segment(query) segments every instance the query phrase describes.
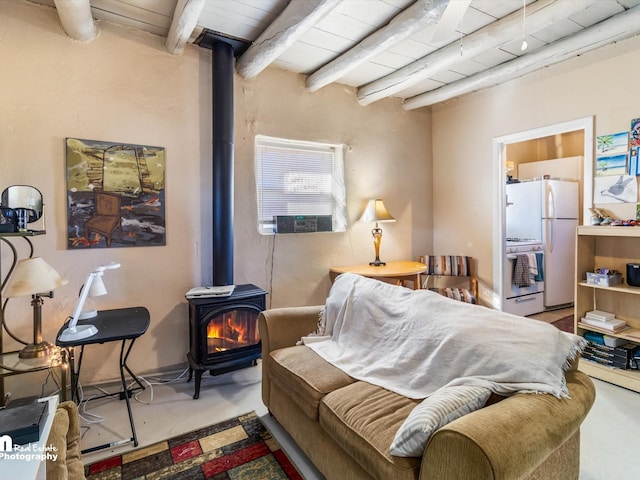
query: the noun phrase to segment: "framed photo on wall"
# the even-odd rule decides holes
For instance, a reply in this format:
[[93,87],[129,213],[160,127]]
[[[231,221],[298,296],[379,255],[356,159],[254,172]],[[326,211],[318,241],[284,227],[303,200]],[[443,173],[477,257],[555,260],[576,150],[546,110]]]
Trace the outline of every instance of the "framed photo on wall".
[[158,246],[166,244],[165,212],[165,149],[161,147],[72,138],[66,138],[67,224],[68,249],[131,247],[138,246]]

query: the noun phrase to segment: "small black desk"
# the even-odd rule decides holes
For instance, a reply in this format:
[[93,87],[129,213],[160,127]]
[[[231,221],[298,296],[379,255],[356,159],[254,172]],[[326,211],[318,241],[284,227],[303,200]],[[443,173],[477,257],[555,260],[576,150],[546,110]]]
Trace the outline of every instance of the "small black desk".
[[[78,325],[91,324],[97,327],[98,333],[90,337],[72,341],[62,341],[58,338],[67,327],[67,321],[58,332],[56,344],[61,347],[68,347],[70,351],[69,363],[71,368],[71,397],[77,402],[79,401],[78,392],[78,382],[85,345],[98,344],[117,341],[122,341],[121,345],[119,366],[122,386],[122,391],[111,395],[118,395],[126,401],[127,409],[132,433],[132,437],[127,440],[103,445],[84,450],[83,453],[110,447],[131,441],[138,447],[138,442],[129,399],[131,390],[127,388],[124,371],[128,372],[131,378],[138,384],[141,389],[145,387],[127,365],[127,359],[135,340],[146,332],[150,323],[150,313],[144,306],[99,311],[97,316],[91,319],[78,321]],[[73,347],[81,347],[80,355],[78,360],[76,369]]]

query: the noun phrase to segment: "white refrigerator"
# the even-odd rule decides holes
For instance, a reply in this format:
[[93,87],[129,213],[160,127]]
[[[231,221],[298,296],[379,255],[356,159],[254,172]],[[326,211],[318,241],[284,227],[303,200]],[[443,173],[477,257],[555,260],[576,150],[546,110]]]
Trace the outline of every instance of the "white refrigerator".
[[547,309],[573,303],[574,295],[575,234],[578,223],[579,204],[578,181],[550,180],[521,181],[521,183],[506,184],[506,238],[532,239],[541,241],[544,246],[544,307]]

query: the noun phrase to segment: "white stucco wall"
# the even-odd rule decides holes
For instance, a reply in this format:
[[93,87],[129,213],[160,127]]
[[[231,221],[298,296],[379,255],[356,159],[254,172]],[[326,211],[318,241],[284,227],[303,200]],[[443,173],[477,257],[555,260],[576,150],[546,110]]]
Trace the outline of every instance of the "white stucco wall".
[[492,153],[492,140],[496,137],[595,115],[595,136],[629,130],[630,120],[639,116],[640,110],[636,102],[638,66],[640,59],[640,36],[598,50],[505,84],[433,106],[432,117],[434,196],[434,251],[459,251],[476,257],[481,285],[493,288],[493,250],[492,226],[497,213],[493,210],[494,192],[494,169]]
[[[30,184],[40,189],[44,195],[47,235],[33,238],[36,253],[69,278],[70,284],[56,290],[54,299],[44,299],[44,337],[51,341],[73,308],[83,279],[96,266],[115,260],[123,267],[104,274],[110,295],[94,300],[99,309],[143,305],[150,309],[152,321],[149,331],[135,344],[129,363],[139,373],[177,365],[185,366],[188,346],[186,290],[211,280],[210,261],[211,115],[211,52],[190,45],[180,57],[166,53],[161,38],[99,21],[99,36],[89,44],[72,41],[63,33],[53,9],[22,2],[0,0],[0,86],[0,189],[13,184]],[[386,260],[412,259],[431,250],[431,126],[429,109],[406,113],[397,98],[360,108],[352,89],[333,84],[313,94],[305,93],[303,77],[271,68],[249,82],[236,78],[235,169],[235,283],[253,283],[269,291],[269,306],[322,304],[330,287],[328,272],[329,266],[368,262],[374,257],[370,226],[356,223],[369,197],[382,197],[397,223],[385,224],[381,255]],[[166,148],[166,246],[83,250],[66,250],[65,137],[162,146]],[[347,144],[345,163],[350,227],[346,233],[264,236],[257,234],[253,160],[254,134]],[[82,371],[84,384],[117,377],[118,344],[94,345],[86,352]],[[6,320],[21,337],[28,339],[31,331],[31,309],[28,297],[10,300]],[[40,384],[36,374],[7,378],[8,390],[39,393]],[[2,273],[7,273],[8,249],[2,247]],[[5,337],[5,350],[19,348]]]

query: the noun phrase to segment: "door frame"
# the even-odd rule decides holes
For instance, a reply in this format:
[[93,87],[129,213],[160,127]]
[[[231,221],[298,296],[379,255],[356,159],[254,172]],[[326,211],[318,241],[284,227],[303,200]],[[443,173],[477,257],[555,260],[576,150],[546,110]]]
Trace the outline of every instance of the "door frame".
[[504,275],[506,240],[505,235],[506,201],[505,186],[507,175],[506,161],[504,157],[506,150],[506,145],[579,130],[583,130],[584,134],[583,157],[583,177],[582,181],[583,195],[583,223],[586,224],[591,215],[589,210],[593,205],[594,147],[594,116],[589,116],[578,119],[497,137],[493,139],[493,210],[498,214],[494,215],[493,230],[493,294],[491,300],[492,306],[501,311],[504,298]]

